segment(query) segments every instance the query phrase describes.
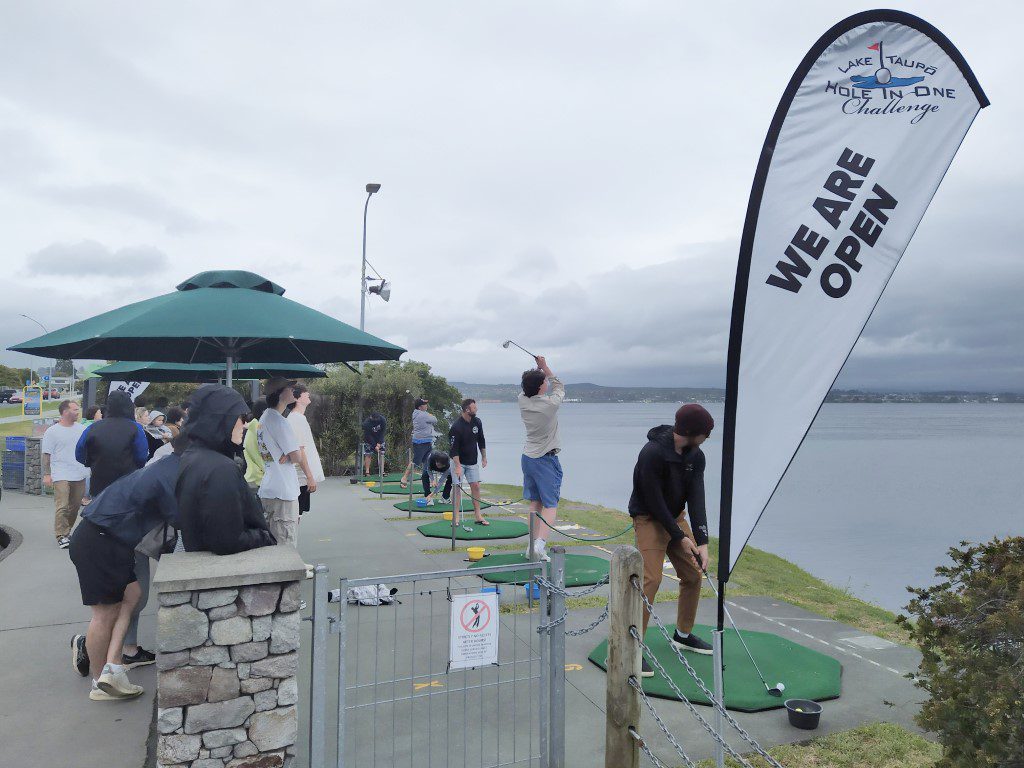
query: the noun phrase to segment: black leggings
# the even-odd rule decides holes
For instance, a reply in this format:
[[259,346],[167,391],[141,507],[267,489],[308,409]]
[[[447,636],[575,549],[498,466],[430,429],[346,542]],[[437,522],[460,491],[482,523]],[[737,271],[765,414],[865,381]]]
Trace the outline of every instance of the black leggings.
[[[421,478],[424,496],[426,496],[430,494],[431,487],[429,470],[425,469],[422,474]],[[448,473],[446,479],[442,494],[446,498],[450,497],[452,486],[452,480],[451,473]]]

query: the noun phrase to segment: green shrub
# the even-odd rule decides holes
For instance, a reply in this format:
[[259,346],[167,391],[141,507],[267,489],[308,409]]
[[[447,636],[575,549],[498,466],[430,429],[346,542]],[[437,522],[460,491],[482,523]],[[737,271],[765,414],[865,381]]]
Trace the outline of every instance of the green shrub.
[[909,589],[915,596],[907,608],[916,622],[900,616],[899,622],[908,629],[924,655],[915,683],[931,695],[916,719],[923,728],[937,733],[945,751],[937,766],[944,768],[967,768],[1024,766],[1024,537],[1011,537],[977,545],[961,542],[960,547],[948,550],[954,565],[936,568],[941,583],[926,589]]
[[314,394],[314,403],[308,412],[312,428],[318,439],[325,470],[328,474],[342,474],[352,465],[362,433],[356,418],[361,397],[364,405],[363,416],[375,411],[384,415],[386,421],[387,471],[403,470],[406,465],[411,432],[411,417],[414,399],[422,397],[430,401],[430,411],[438,418],[437,431],[445,436],[452,421],[460,411],[461,393],[442,377],[432,374],[428,364],[413,361],[367,364],[361,376],[341,366],[330,371],[328,377],[312,381],[309,386]]

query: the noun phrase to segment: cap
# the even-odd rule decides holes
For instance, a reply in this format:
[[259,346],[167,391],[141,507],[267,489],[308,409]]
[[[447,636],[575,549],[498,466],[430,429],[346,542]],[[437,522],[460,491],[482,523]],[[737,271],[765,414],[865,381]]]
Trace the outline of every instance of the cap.
[[428,400],[421,398],[417,398],[414,402],[414,408],[417,409],[426,404],[428,404]]
[[288,387],[295,385],[296,380],[283,377],[277,377],[266,380],[263,386],[264,395],[267,396],[278,392]]
[[681,406],[675,414],[674,432],[680,436],[703,435],[709,435],[714,427],[714,420],[710,413],[702,406],[698,404],[692,403]]

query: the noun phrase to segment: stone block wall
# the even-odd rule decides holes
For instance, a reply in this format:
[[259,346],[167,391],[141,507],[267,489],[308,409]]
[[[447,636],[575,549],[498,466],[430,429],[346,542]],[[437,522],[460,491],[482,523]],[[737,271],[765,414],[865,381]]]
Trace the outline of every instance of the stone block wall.
[[[300,627],[300,580],[223,587],[224,578],[211,580],[211,587],[169,591],[159,586],[157,678],[157,764],[162,768],[286,768],[293,762],[297,737],[298,672]],[[203,555],[214,558],[206,552],[164,556],[168,559]]]
[[25,464],[25,482],[24,489],[26,493],[41,495],[44,491],[42,481],[41,452],[41,438],[35,437],[28,437],[26,441]]

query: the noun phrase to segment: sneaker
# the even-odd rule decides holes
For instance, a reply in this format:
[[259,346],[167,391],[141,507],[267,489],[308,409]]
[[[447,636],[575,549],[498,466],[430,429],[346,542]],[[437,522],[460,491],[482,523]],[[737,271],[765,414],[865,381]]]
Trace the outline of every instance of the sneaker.
[[641,670],[641,678],[649,678],[654,677],[654,670],[650,665],[646,657],[642,657]]
[[425,506],[434,506],[436,502],[432,499],[428,499],[426,502]]
[[57,544],[60,549],[67,549],[70,544],[70,536],[58,536],[56,540]]
[[89,695],[89,699],[95,701],[122,701],[132,697],[115,696],[107,693],[98,687],[96,688],[92,688]]
[[85,635],[77,634],[71,639],[72,659],[72,666],[75,671],[83,677],[87,677],[89,673],[90,664],[85,641]]
[[144,691],[141,686],[131,683],[124,668],[112,672],[110,665],[107,664],[97,682],[98,687],[109,695],[120,698],[129,698],[141,695]]
[[671,642],[674,647],[680,650],[705,655],[712,655],[713,651],[713,647],[691,632],[685,639],[676,631],[673,635]]
[[127,669],[131,669],[137,667],[154,664],[156,660],[155,654],[139,646],[135,654],[130,656],[126,654],[122,654],[122,659],[121,664]]
[[534,542],[534,550],[537,560],[545,562],[550,562],[551,560],[550,556],[546,552],[546,544],[544,540],[539,539]]

